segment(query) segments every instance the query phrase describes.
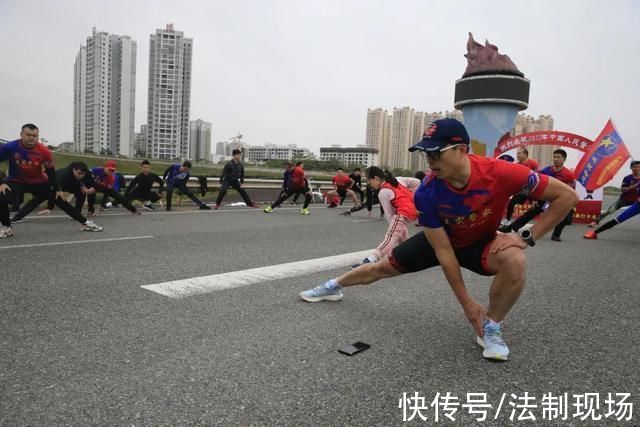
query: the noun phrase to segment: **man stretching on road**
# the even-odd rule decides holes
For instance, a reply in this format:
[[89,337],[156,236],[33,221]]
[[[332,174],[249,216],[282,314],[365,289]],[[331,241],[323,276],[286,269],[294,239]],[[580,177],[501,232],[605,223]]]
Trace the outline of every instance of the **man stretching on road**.
[[232,152],[232,159],[224,167],[220,180],[220,190],[215,205],[215,209],[219,209],[223,199],[227,193],[228,187],[234,188],[240,195],[247,206],[256,208],[258,207],[250,198],[246,191],[243,187],[244,183],[244,167],[241,161],[242,152],[238,149],[234,149]]
[[187,186],[190,176],[190,170],[192,166],[191,162],[186,161],[181,165],[176,163],[167,168],[164,173],[163,178],[167,185],[166,206],[166,211],[171,211],[172,207],[172,196],[174,189],[178,189],[181,192],[186,195],[197,205],[198,205],[200,210],[210,210],[211,208],[197,198]]
[[[419,214],[419,223],[426,228],[392,250],[389,256],[376,263],[364,265],[324,284],[299,294],[306,301],[341,300],[343,287],[372,283],[380,279],[423,270],[440,265],[447,280],[477,336],[476,342],[484,348],[483,356],[490,359],[508,360],[509,351],[502,334],[502,322],[517,300],[524,286],[526,262],[524,249],[531,246],[565,217],[578,200],[576,193],[568,186],[551,177],[540,175],[524,166],[468,154],[469,136],[463,124],[453,118],[434,121],[425,132],[423,139],[409,150],[425,152],[432,172],[420,186],[415,195],[415,204]],[[551,202],[547,211],[531,230],[516,233],[496,234],[502,213],[511,196],[519,193]],[[461,266],[482,275],[495,276],[490,289],[488,310],[477,302],[467,292],[461,271]]]
[[[143,160],[141,163],[141,173],[139,174],[130,182],[125,191],[125,198],[130,201],[137,200],[143,201],[143,209],[154,211],[155,209],[152,204],[161,199],[164,186],[164,181],[157,175],[151,172],[151,163],[147,160]],[[157,192],[151,190],[154,183],[159,183],[159,188]]]
[[13,232],[7,220],[9,213],[9,203],[15,199],[15,193],[31,194],[32,198],[16,213],[11,222],[19,222],[43,202],[52,199],[54,204],[59,207],[68,215],[80,223],[84,231],[101,231],[102,229],[86,219],[76,209],[63,199],[63,194],[59,186],[51,152],[46,146],[39,142],[39,128],[33,124],[24,124],[21,129],[20,139],[4,144],[0,149],[0,162],[9,160],[9,170],[6,182],[0,184],[0,220],[2,224],[0,231],[0,238],[13,237]]
[[353,184],[353,180],[346,175],[345,176],[343,168],[339,168],[336,175],[332,178],[332,182],[334,186],[334,189],[327,192],[327,199],[331,201],[328,207],[334,208],[338,205],[333,199],[337,197],[338,198],[349,196],[353,202],[354,206],[358,204],[357,198],[353,190],[350,188]]
[[311,201],[311,191],[307,186],[303,166],[303,162],[299,160],[296,164],[287,181],[287,190],[283,193],[280,194],[279,198],[266,208],[264,210],[265,213],[270,213],[289,197],[295,194],[303,194],[305,198],[303,207],[300,213],[303,215],[311,215],[308,207]]
[[621,193],[619,198],[605,210],[600,215],[597,220],[589,225],[589,227],[597,227],[604,218],[614,213],[623,207],[633,205],[637,199],[637,195],[640,191],[640,161],[636,160],[631,162],[630,167],[632,172],[633,173],[624,177],[621,186]]

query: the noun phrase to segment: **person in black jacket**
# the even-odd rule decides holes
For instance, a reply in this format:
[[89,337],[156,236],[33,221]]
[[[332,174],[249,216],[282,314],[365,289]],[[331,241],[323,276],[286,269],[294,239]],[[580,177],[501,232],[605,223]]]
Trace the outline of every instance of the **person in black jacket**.
[[65,168],[60,169],[56,171],[57,183],[58,190],[67,193],[73,194],[76,200],[75,208],[63,199],[57,200],[55,194],[50,193],[47,208],[39,212],[39,214],[48,214],[57,204],[68,215],[80,223],[83,231],[87,231],[98,232],[103,230],[103,227],[97,225],[85,217],[81,213],[85,198],[89,194],[95,194],[95,189],[93,185],[93,180],[86,164],[82,162],[73,162]]
[[[141,164],[142,171],[130,182],[125,191],[125,196],[129,201],[140,200],[144,202],[143,207],[146,210],[155,210],[152,204],[161,199],[164,186],[164,181],[157,175],[151,172],[151,163],[147,160],[143,160]],[[154,183],[159,183],[159,190],[156,192],[151,190]]]
[[238,192],[248,207],[258,207],[250,198],[246,191],[243,189],[244,179],[244,167],[240,161],[242,152],[235,148],[232,152],[232,159],[224,167],[220,180],[221,184],[219,194],[216,201],[215,208],[216,209],[220,208],[221,203],[227,192],[228,187],[231,187]]

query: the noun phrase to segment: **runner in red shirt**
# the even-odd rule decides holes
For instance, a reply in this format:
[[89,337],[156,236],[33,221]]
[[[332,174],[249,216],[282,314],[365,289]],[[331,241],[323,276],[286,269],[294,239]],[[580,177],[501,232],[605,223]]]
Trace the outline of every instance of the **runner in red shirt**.
[[[359,204],[358,203],[356,196],[353,190],[350,189],[353,184],[352,179],[345,175],[343,169],[339,168],[337,172],[336,176],[333,177],[332,182],[334,186],[334,190],[327,192],[327,199],[331,200],[335,197],[341,198],[344,197],[349,196],[355,205]],[[331,201],[328,207],[334,208],[338,205],[333,201]]]
[[[342,298],[342,288],[360,284],[370,284],[380,279],[423,270],[440,265],[449,284],[462,307],[477,336],[476,342],[484,348],[483,357],[507,361],[509,352],[502,335],[501,323],[517,300],[524,286],[526,261],[524,251],[560,222],[579,200],[574,190],[554,178],[539,174],[523,166],[502,161],[468,154],[469,137],[463,124],[454,119],[442,119],[434,122],[425,132],[424,138],[409,151],[419,150],[427,155],[431,173],[422,183],[414,197],[420,223],[425,229],[396,247],[389,256],[376,263],[364,265],[322,285],[299,294],[304,300],[313,302],[325,300],[336,301]],[[510,196],[523,193],[535,198],[552,202],[546,213],[531,229],[521,233],[496,234],[501,216]],[[490,289],[488,310],[477,302],[467,293],[460,266],[482,275],[495,276]]]
[[303,168],[304,166],[303,161],[298,161],[285,184],[285,190],[281,193],[277,200],[272,203],[271,205],[264,209],[264,213],[270,213],[283,202],[288,198],[295,194],[302,194],[306,198],[302,209],[300,213],[303,215],[311,215],[308,207],[311,201],[311,191],[307,186],[307,182],[305,178],[305,174]]
[[[553,152],[553,165],[543,169],[540,173],[546,175],[553,177],[575,189],[575,178],[573,172],[564,166],[567,156],[566,150],[558,149]],[[509,231],[517,231],[522,227],[539,215],[545,210],[546,204],[542,201],[534,201],[531,208],[525,213],[509,225]],[[560,242],[562,231],[566,225],[570,223],[574,211],[570,211],[567,215],[554,229],[551,238],[552,241]]]
[[[499,230],[507,233],[509,231],[508,227],[511,223],[512,216],[516,205],[524,204],[528,198],[523,195],[514,195],[511,199],[508,205],[506,217],[500,224],[504,227]],[[522,147],[517,150],[517,155],[518,163],[528,168],[533,171],[538,171],[538,163],[534,160],[528,158],[529,152],[525,147]]]
[[[19,139],[0,146],[0,161],[9,161],[9,172],[6,182],[0,182],[0,238],[13,237],[13,232],[10,223],[16,223],[20,222],[39,205],[48,199],[50,204],[55,204],[68,215],[80,223],[82,231],[101,231],[102,227],[96,225],[82,216],[80,212],[63,199],[63,194],[57,181],[53,158],[49,149],[39,141],[39,128],[35,125],[30,123],[22,126]],[[31,194],[32,198],[9,220],[8,204],[15,199],[15,194]]]

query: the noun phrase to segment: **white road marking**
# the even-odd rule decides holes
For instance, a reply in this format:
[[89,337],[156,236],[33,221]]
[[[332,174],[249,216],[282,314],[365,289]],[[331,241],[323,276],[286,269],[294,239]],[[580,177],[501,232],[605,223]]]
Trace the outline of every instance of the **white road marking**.
[[[214,210],[212,206],[212,211],[196,209],[198,208],[194,206],[194,210],[178,211],[173,210],[168,212],[159,208],[155,211],[145,211],[138,209],[142,212],[142,216],[155,215],[166,215],[185,214],[206,213],[210,214],[213,213],[217,214],[226,213],[257,212],[255,211],[262,212],[263,208],[225,209]],[[119,216],[137,216],[133,214],[127,211],[128,212],[110,213],[105,213],[90,217],[86,217],[90,220],[93,220],[97,218],[103,218]],[[35,219],[62,218],[71,218],[66,215],[39,215],[35,214],[31,214],[25,218],[25,222]],[[295,210],[300,208],[292,207],[280,207],[275,210],[275,212],[281,210]]]
[[56,242],[40,243],[17,245],[12,245],[4,246],[0,247],[0,250],[5,249],[30,248],[35,247],[54,246],[61,245],[84,244],[89,243],[95,243],[117,241],[133,240],[142,239],[147,239],[155,237],[153,236],[136,236],[134,237],[106,238],[102,239],[96,239],[73,241],[64,241]]
[[294,277],[339,268],[347,267],[360,261],[366,256],[371,254],[371,250],[349,253],[339,255],[263,267],[199,277],[141,286],[142,288],[176,299],[228,289],[258,284],[264,282]]

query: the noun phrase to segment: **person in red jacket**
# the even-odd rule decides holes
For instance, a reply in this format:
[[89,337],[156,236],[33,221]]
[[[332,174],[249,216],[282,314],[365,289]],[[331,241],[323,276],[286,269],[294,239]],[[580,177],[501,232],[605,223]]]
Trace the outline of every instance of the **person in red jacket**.
[[366,175],[369,185],[375,190],[379,190],[378,197],[389,225],[382,241],[373,252],[359,263],[351,267],[356,268],[364,264],[376,262],[386,256],[399,244],[409,238],[407,224],[417,219],[417,213],[413,198],[415,192],[419,186],[421,181],[415,178],[394,177],[392,173],[372,165],[366,171]]
[[271,205],[264,209],[264,213],[270,213],[283,202],[288,198],[295,194],[300,194],[304,195],[305,199],[301,214],[306,215],[310,215],[310,212],[308,208],[311,200],[311,191],[308,187],[303,168],[303,161],[298,161],[290,175],[286,184],[286,191],[282,192],[277,200],[272,203]]
[[340,200],[339,198],[349,196],[355,205],[359,204],[358,203],[357,198],[353,190],[350,189],[353,184],[353,180],[349,176],[345,175],[343,169],[339,168],[336,175],[333,177],[332,182],[334,186],[334,190],[327,192],[327,199],[331,200],[328,207],[332,208],[336,208],[337,204],[333,198],[336,197]]
[[[572,171],[564,166],[567,156],[566,150],[558,149],[553,152],[553,165],[547,167],[541,170],[539,173],[553,177],[575,189],[575,178]],[[508,226],[510,231],[518,232],[521,228],[545,210],[546,206],[545,201],[533,201],[531,208]],[[570,211],[567,215],[561,222],[557,224],[552,233],[551,240],[561,242],[561,233],[564,228],[570,221],[574,211]]]
[[[508,227],[511,223],[511,219],[516,205],[523,204],[527,201],[527,197],[523,195],[519,194],[512,197],[508,205],[507,210],[506,218],[501,222],[503,228],[499,231],[508,232]],[[534,160],[529,158],[529,151],[524,147],[522,147],[517,150],[517,154],[518,164],[528,167],[531,171],[537,172],[539,167],[538,163]]]

